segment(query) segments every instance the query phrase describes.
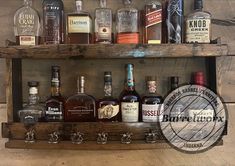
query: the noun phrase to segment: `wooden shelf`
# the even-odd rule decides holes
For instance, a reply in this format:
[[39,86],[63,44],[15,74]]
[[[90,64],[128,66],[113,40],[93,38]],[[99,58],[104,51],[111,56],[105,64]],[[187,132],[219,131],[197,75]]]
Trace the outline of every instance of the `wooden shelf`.
[[119,44],[107,45],[100,45],[96,44],[90,45],[65,45],[50,45],[28,46],[18,46],[0,47],[0,58],[21,58],[44,59],[83,59],[81,58],[90,59],[112,59],[135,58],[160,58],[165,57],[169,58],[184,57],[208,57],[221,56],[228,55],[228,46],[219,44],[172,44],[150,45],[137,44],[139,45],[132,44],[124,45]]

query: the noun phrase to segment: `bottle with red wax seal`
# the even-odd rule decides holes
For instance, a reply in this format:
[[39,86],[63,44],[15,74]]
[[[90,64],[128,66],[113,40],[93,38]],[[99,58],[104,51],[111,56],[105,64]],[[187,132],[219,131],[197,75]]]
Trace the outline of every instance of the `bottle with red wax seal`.
[[195,72],[193,75],[193,83],[197,85],[205,86],[206,84],[205,80],[205,76],[203,72],[199,71],[200,72]]

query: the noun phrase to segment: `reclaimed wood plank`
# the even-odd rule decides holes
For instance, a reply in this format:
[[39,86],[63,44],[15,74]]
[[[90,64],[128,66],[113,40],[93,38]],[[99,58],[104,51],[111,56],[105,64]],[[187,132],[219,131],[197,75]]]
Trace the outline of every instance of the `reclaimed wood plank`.
[[6,95],[7,111],[7,116],[8,122],[13,122],[13,104],[12,89],[12,61],[11,59],[7,59],[6,62],[6,76],[5,74],[6,78]]

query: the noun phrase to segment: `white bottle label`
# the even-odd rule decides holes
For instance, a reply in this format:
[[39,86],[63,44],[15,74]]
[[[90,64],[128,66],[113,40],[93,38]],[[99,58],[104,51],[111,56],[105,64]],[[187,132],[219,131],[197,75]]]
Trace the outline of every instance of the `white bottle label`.
[[209,19],[188,19],[186,22],[186,42],[189,43],[193,42],[204,43],[210,43],[211,29],[210,31],[211,25],[211,20]]
[[114,117],[118,114],[119,110],[119,105],[113,106],[115,105],[107,105],[105,106],[104,106],[98,109],[98,119],[110,119]]
[[31,45],[36,45],[36,41],[34,40],[36,40],[35,36],[21,36],[20,35],[19,40],[20,45],[30,46]]
[[132,102],[122,102],[121,105],[122,121],[125,122],[138,122],[139,116],[139,102],[135,102],[131,103]]
[[162,121],[163,115],[163,105],[161,104],[150,105],[148,104],[142,104],[142,114],[143,122],[157,122]]
[[68,19],[68,33],[91,33],[92,31],[92,22],[90,17],[86,16],[69,16]]

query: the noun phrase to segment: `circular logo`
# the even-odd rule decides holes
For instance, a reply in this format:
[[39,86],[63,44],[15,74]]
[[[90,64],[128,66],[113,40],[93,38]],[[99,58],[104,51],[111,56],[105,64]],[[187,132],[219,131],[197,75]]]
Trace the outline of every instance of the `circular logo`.
[[163,134],[170,144],[177,149],[186,152],[200,152],[204,151],[208,149],[217,143],[220,139],[224,131],[226,125],[227,119],[227,114],[226,109],[220,98],[213,92],[205,87],[198,85],[187,85],[180,87],[169,94],[164,101],[164,109],[162,121],[160,122],[160,126]]

